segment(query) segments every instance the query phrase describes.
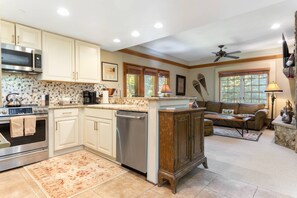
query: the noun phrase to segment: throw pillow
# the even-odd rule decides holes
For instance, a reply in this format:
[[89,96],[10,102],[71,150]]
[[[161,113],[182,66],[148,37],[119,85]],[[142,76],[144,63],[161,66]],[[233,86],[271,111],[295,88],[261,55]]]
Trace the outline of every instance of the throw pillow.
[[234,114],[234,109],[222,109],[222,114],[226,114],[229,115]]

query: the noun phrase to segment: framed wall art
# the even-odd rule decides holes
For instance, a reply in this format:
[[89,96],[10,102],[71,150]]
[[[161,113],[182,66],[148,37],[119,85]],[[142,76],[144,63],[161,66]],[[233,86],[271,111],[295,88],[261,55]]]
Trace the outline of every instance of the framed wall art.
[[101,70],[102,76],[102,81],[107,81],[118,82],[118,64],[106,62],[102,62],[102,72]]
[[186,78],[185,76],[177,75],[176,76],[176,95],[178,95],[185,96],[186,88]]

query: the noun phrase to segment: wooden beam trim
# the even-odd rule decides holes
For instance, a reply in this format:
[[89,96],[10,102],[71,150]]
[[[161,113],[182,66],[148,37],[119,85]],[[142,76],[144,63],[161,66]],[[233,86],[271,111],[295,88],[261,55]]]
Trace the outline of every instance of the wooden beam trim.
[[281,54],[276,54],[278,55],[273,55],[265,56],[250,58],[236,60],[220,62],[212,63],[202,64],[198,65],[190,66],[190,69],[201,68],[208,67],[212,67],[225,65],[234,64],[244,63],[251,62],[267,60],[274,59],[283,58],[283,55]]
[[139,52],[133,50],[127,49],[121,49],[123,50],[118,50],[121,52],[132,55],[148,59],[157,61],[176,66],[189,69],[190,67],[190,66],[183,64],[172,61],[165,59],[150,55]]

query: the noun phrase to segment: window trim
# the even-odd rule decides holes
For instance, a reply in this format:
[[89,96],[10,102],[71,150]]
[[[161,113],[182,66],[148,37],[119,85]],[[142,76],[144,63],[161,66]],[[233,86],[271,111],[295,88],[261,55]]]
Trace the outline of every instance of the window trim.
[[[218,72],[219,80],[219,101],[221,101],[221,77],[238,76],[250,75],[257,74],[267,74],[267,85],[269,84],[270,74],[270,68],[255,68],[257,69],[240,70],[234,70],[222,71]],[[270,101],[268,96],[266,106],[268,106],[270,105]]]
[[123,65],[123,93],[124,97],[127,97],[127,74],[127,69],[130,68],[141,71],[140,72],[139,85],[138,95],[141,97],[144,97],[144,88],[145,90],[144,80],[145,70],[146,70],[150,73],[156,73],[155,96],[156,95],[158,94],[159,85],[158,87],[160,73],[162,77],[163,76],[166,76],[164,77],[168,78],[168,82],[170,82],[170,71],[151,67],[133,64],[124,62]]

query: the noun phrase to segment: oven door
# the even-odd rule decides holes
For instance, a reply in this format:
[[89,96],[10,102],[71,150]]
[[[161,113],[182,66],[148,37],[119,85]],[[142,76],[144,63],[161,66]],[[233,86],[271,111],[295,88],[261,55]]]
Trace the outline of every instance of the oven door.
[[47,124],[48,116],[47,114],[45,115],[37,115],[36,118],[36,131],[34,135],[17,137],[13,138],[10,135],[10,117],[6,117],[0,118],[0,158],[9,155],[24,152],[33,150],[38,149],[47,148],[48,146],[48,141]]

